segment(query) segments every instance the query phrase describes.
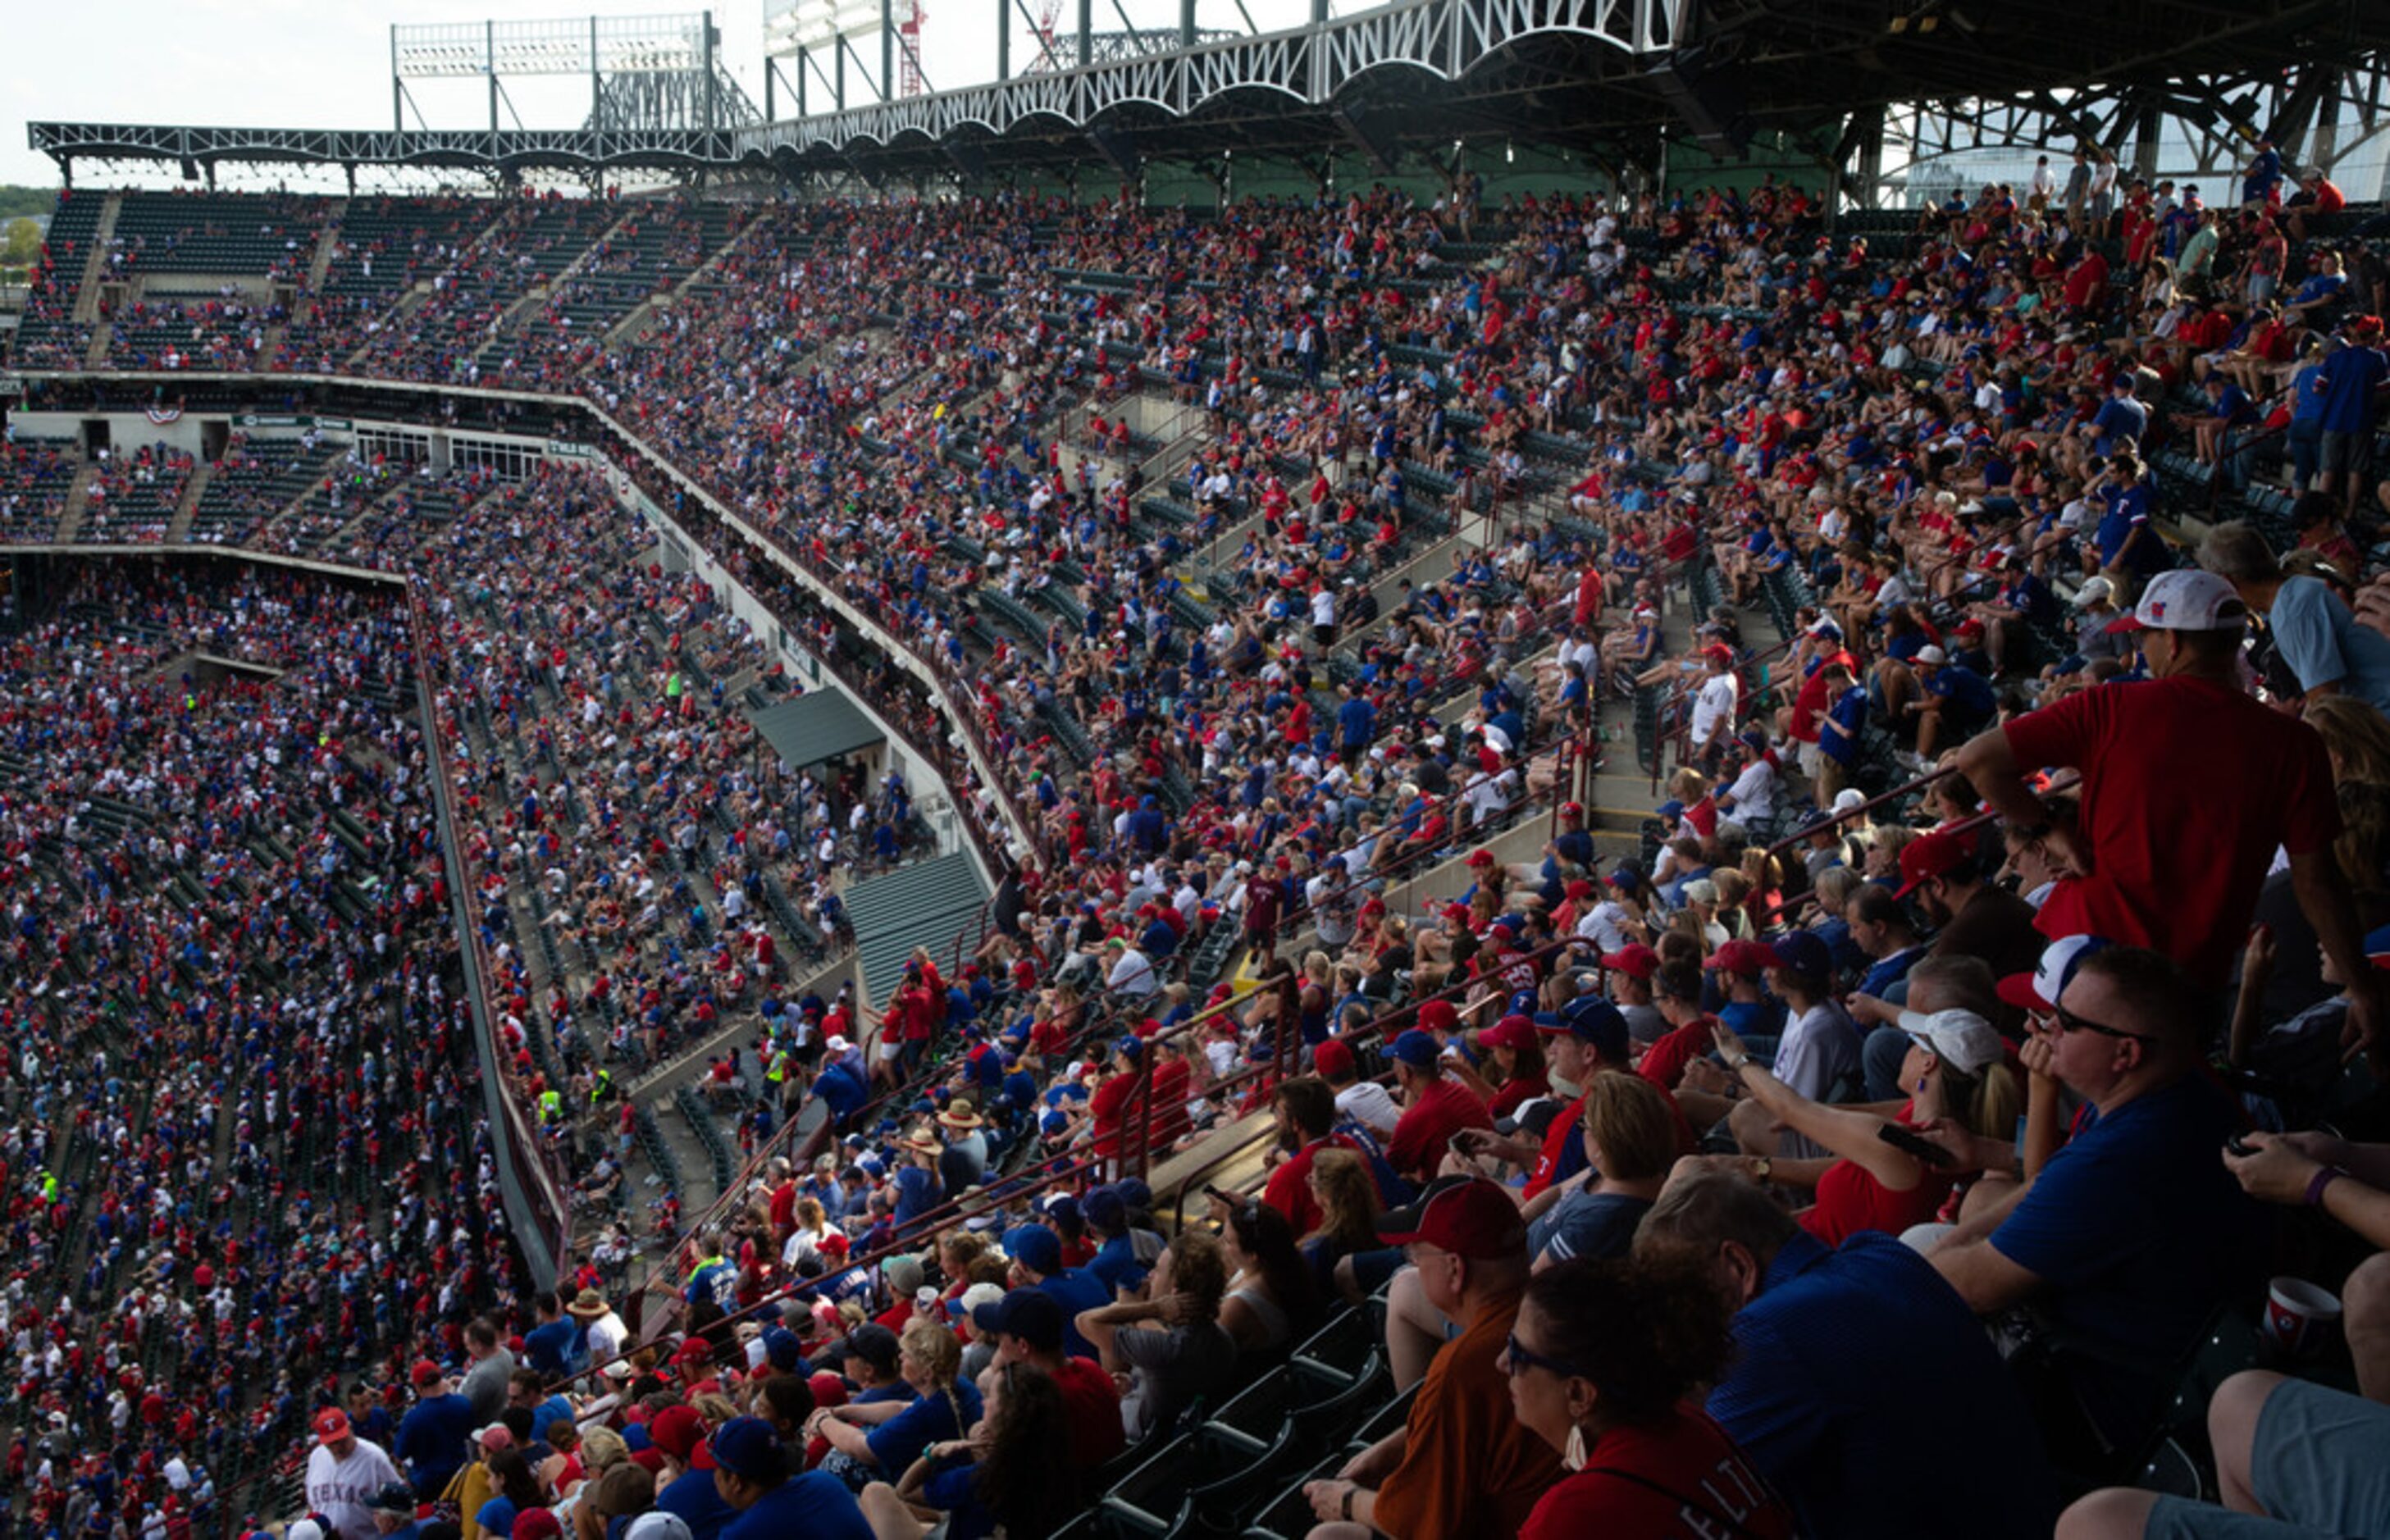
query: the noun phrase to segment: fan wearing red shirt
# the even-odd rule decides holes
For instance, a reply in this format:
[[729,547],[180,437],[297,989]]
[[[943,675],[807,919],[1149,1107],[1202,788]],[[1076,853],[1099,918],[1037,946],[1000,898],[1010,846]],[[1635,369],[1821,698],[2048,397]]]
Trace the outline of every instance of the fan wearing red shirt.
[[[2062,877],[2037,916],[2038,929],[2053,938],[2089,932],[2168,954],[2204,986],[2221,989],[2245,941],[2257,895],[2279,847],[2288,853],[2294,892],[2327,957],[2351,985],[2348,1033],[2371,1045],[2379,1032],[2382,976],[2366,962],[2352,896],[2332,853],[2341,828],[2332,770],[2320,736],[2302,722],[2267,708],[2243,691],[2236,674],[2246,609],[2225,579],[2204,571],[2173,571],[2152,579],[2133,613],[2110,627],[2136,633],[2152,681],[2103,687],[2063,699],[1982,734],[1960,750],[1958,768],[2010,824],[2039,840]],[[2080,824],[2074,829],[2050,827],[2025,774],[2051,766],[2074,766],[2081,776]]]
[[1631,1535],[1642,1540],[1703,1540],[1729,1534],[1749,1540],[1789,1540],[1795,1532],[1793,1514],[1715,1421],[1686,1404],[1697,1388],[1720,1380],[1734,1352],[1729,1316],[1702,1262],[1680,1256],[1635,1262],[1571,1259],[1533,1276],[1510,1327],[1502,1362],[1519,1422],[1561,1453],[1574,1471],[1544,1492],[1519,1532],[1523,1540],[1573,1540],[1583,1535]]
[[1262,1200],[1285,1216],[1295,1237],[1307,1236],[1320,1225],[1323,1213],[1308,1188],[1308,1177],[1317,1154],[1322,1149],[1340,1148],[1360,1151],[1349,1137],[1333,1133],[1337,1114],[1334,1095],[1324,1079],[1313,1074],[1290,1079],[1275,1088],[1271,1105],[1276,1123],[1278,1148],[1288,1152],[1270,1174]]
[[1483,1101],[1462,1084],[1443,1073],[1438,1041],[1430,1033],[1413,1027],[1397,1035],[1391,1049],[1395,1070],[1397,1094],[1405,1108],[1384,1153],[1397,1173],[1420,1183],[1433,1178],[1453,1136],[1466,1130],[1491,1130],[1493,1121]]
[[1092,1470],[1120,1453],[1125,1442],[1117,1390],[1111,1379],[1093,1360],[1067,1355],[1064,1350],[1064,1308],[1055,1296],[1037,1288],[1018,1288],[974,1309],[971,1321],[976,1330],[995,1344],[996,1357],[980,1382],[983,1397],[991,1378],[1040,1370],[1051,1378],[1061,1393],[1071,1464],[1081,1471]]

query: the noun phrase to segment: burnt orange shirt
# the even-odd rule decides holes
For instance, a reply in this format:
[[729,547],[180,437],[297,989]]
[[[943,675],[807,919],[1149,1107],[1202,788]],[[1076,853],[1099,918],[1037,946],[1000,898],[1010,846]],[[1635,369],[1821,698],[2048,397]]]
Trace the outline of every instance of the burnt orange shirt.
[[1540,1495],[1564,1474],[1555,1450],[1517,1419],[1498,1361],[1519,1310],[1520,1291],[1497,1296],[1459,1337],[1445,1345],[1433,1361],[1409,1414],[1404,1458],[1377,1494],[1372,1518],[1377,1528],[1402,1540],[1474,1540],[1518,1534]]

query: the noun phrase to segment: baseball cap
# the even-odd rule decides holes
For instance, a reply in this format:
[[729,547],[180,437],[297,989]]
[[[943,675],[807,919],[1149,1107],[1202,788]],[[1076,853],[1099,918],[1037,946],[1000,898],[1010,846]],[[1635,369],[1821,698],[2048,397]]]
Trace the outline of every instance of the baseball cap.
[[1703,967],[1709,970],[1755,976],[1776,964],[1778,960],[1773,950],[1765,943],[1743,938],[1732,938],[1722,943],[1713,955],[1704,961]]
[[474,1436],[476,1441],[487,1450],[495,1451],[510,1448],[514,1442],[511,1431],[502,1422],[491,1424],[478,1431]]
[[1425,1243],[1467,1258],[1484,1260],[1523,1256],[1527,1238],[1526,1226],[1518,1206],[1498,1184],[1482,1176],[1446,1176],[1430,1183],[1413,1204],[1383,1213],[1376,1223],[1380,1238],[1393,1245]]
[[413,1517],[418,1508],[412,1488],[403,1482],[391,1482],[377,1489],[364,1505],[371,1511],[399,1514]]
[[2175,570],[2158,575],[2147,586],[2134,610],[2111,622],[2106,629],[2112,633],[2155,629],[2180,631],[2216,631],[2236,629],[2247,620],[2247,608],[2226,580],[2213,573],[2197,570]]
[[1604,954],[1600,959],[1602,969],[1624,973],[1639,980],[1647,980],[1653,976],[1660,963],[1659,956],[1653,948],[1641,943],[1630,943],[1615,953]]
[[289,1522],[284,1533],[286,1540],[326,1540],[326,1527],[312,1517],[303,1517]]
[[1324,1077],[1343,1077],[1355,1072],[1356,1063],[1351,1046],[1341,1039],[1331,1037],[1317,1045],[1313,1051],[1313,1068]]
[[1626,1020],[1615,1005],[1598,996],[1583,996],[1572,1001],[1557,1014],[1537,1016],[1534,1021],[1539,1031],[1573,1036],[1594,1046],[1604,1059],[1624,1063],[1630,1052],[1630,1038]]
[[677,1514],[658,1509],[646,1512],[632,1519],[623,1533],[623,1540],[693,1540],[693,1534],[686,1520]]
[[1478,1042],[1481,1046],[1523,1049],[1536,1042],[1536,1030],[1529,1017],[1515,1013],[1504,1017],[1494,1025],[1479,1033]]
[[1003,1248],[1007,1254],[1031,1270],[1042,1275],[1053,1275],[1062,1270],[1060,1238],[1053,1230],[1042,1225],[1025,1225],[1007,1231],[1003,1238]]
[[1395,1036],[1390,1050],[1393,1059],[1419,1069],[1433,1069],[1437,1064],[1440,1048],[1434,1037],[1426,1032],[1413,1027]]
[[1819,979],[1830,977],[1833,969],[1831,951],[1826,943],[1810,931],[1797,930],[1778,938],[1772,944],[1771,950],[1777,965],[1792,972]]
[[1926,880],[1945,877],[1970,860],[1972,853],[1965,841],[1957,835],[1937,830],[1917,837],[1903,847],[1898,862],[1902,882],[1895,896],[1906,899]]
[[318,1412],[314,1418],[312,1426],[319,1443],[327,1445],[338,1443],[353,1435],[351,1422],[345,1412],[336,1407],[329,1407]]
[[418,1390],[445,1378],[445,1372],[435,1363],[428,1359],[419,1361],[414,1366],[410,1373],[411,1382]]
[[1947,653],[1940,647],[1929,644],[1919,649],[1914,660],[1916,663],[1928,666],[1941,666],[1947,662]]
[[1947,1009],[1928,1014],[1902,1009],[1897,1019],[1900,1028],[1930,1051],[1967,1074],[1973,1075],[2005,1058],[2006,1047],[1998,1034],[1982,1016],[1963,1009]]
[[559,1540],[562,1534],[561,1524],[551,1509],[543,1507],[530,1508],[517,1515],[508,1533],[512,1540]]
[[1458,1010],[1450,1000],[1439,997],[1428,1001],[1420,1006],[1418,1014],[1418,1027],[1429,1032],[1456,1030],[1459,1024]]
[[893,1370],[897,1363],[898,1344],[895,1334],[886,1327],[874,1322],[868,1322],[854,1329],[844,1341],[840,1354],[842,1358],[860,1358],[882,1372]]
[[651,1444],[693,1469],[710,1469],[710,1465],[699,1465],[697,1457],[701,1455],[707,1431],[703,1418],[691,1405],[681,1405],[666,1407],[650,1418],[648,1424]]
[[791,1372],[803,1361],[803,1343],[796,1334],[783,1326],[776,1324],[765,1328],[761,1336],[765,1360],[776,1371]]
[[1998,981],[1998,993],[2002,1001],[2025,1011],[2053,1008],[2085,956],[2110,944],[2105,939],[2085,933],[2053,940],[2044,947],[2035,971],[2011,974]]
[[713,1464],[739,1478],[768,1482],[780,1473],[782,1467],[777,1441],[771,1425],[761,1418],[746,1415],[726,1422],[708,1441]]
[[1496,858],[1491,852],[1481,848],[1471,853],[1465,863],[1471,868],[1481,868],[1490,867],[1496,865]]
[[2111,597],[2114,593],[2114,583],[2106,577],[2096,576],[2087,580],[2076,591],[2071,602],[2077,608],[2083,608]]
[[1110,1187],[1098,1187],[1089,1190],[1081,1201],[1082,1214],[1091,1227],[1108,1231],[1116,1231],[1125,1227],[1127,1221],[1127,1204],[1117,1190]]
[[1021,1338],[1041,1352],[1057,1351],[1063,1341],[1065,1321],[1061,1304],[1050,1294],[1040,1289],[1022,1288],[1009,1290],[997,1301],[977,1306],[970,1315],[974,1326],[983,1333],[1001,1333]]

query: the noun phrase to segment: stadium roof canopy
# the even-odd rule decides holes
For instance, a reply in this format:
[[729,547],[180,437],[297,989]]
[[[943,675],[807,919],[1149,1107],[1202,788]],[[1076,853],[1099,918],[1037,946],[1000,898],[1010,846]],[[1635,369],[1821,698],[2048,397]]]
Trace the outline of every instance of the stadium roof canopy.
[[884,735],[842,692],[818,689],[751,713],[754,727],[781,761],[793,769],[803,769],[884,741]]
[[1126,173],[1145,160],[1185,161],[1242,154],[1318,158],[1326,149],[1358,150],[1382,171],[1409,154],[1492,140],[1576,148],[1598,160],[1646,160],[1664,133],[1728,153],[1752,132],[1792,134],[1828,164],[1842,164],[1895,104],[1929,104],[1985,142],[2070,144],[2087,136],[2119,147],[2146,117],[2168,113],[2243,134],[2291,138],[2347,80],[2381,81],[2372,61],[2390,49],[2390,6],[2369,0],[1404,0],[1299,27],[765,123],[721,130],[442,132],[271,130],[32,122],[31,143],[68,165],[78,158],[482,167],[738,166],[897,175],[1002,173],[1109,161]]

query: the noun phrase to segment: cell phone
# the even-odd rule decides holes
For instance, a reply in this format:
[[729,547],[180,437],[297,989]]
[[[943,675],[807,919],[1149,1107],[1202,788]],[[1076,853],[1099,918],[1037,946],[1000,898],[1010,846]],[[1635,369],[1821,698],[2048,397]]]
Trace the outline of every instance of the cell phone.
[[1879,1126],[1878,1136],[1883,1142],[1933,1166],[1945,1167],[1954,1163],[1954,1156],[1946,1149],[1898,1124],[1887,1123]]
[[1452,1153],[1465,1160],[1472,1158],[1475,1153],[1471,1147],[1472,1130],[1462,1130],[1452,1135],[1448,1141],[1448,1147]]
[[2258,1148],[2245,1142],[2239,1135],[2235,1134],[2228,1137],[2225,1149],[2235,1156],[2245,1157],[2254,1156],[2259,1152]]
[[1237,1207],[1243,1200],[1238,1195],[1228,1192],[1215,1186],[1207,1185],[1205,1188],[1207,1195],[1233,1208]]

